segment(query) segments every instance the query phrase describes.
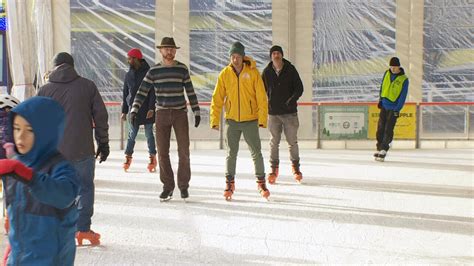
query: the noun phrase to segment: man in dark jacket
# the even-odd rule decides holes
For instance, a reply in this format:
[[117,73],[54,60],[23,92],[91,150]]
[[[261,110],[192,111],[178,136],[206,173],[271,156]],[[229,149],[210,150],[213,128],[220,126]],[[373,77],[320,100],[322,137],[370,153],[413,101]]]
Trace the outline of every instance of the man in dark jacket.
[[[94,182],[95,158],[100,157],[100,162],[105,161],[109,155],[108,114],[104,103],[95,84],[90,80],[79,76],[75,70],[73,57],[64,51],[54,57],[53,62],[54,68],[49,75],[49,82],[39,89],[38,95],[52,98],[61,104],[66,114],[66,124],[63,138],[59,146],[60,151],[73,165],[80,179],[80,187],[78,201],[78,208],[79,214],[76,237],[80,243],[83,239],[87,239],[94,245],[100,244],[100,235],[90,229],[93,212],[94,196],[95,191]],[[98,145],[97,152],[94,152],[93,130]]]
[[289,147],[290,157],[292,164],[292,171],[295,179],[299,184],[302,179],[302,174],[300,171],[300,161],[297,134],[299,123],[297,112],[297,101],[301,96],[303,92],[303,84],[295,67],[287,60],[283,58],[283,51],[280,46],[274,45],[270,50],[271,61],[263,71],[262,76],[267,94],[269,106],[269,118],[268,127],[271,135],[270,146],[271,151],[270,156],[271,171],[268,176],[268,183],[274,184],[278,175],[279,169],[279,145],[281,138],[282,131],[284,132]]
[[385,72],[380,89],[378,107],[380,111],[376,135],[377,141],[376,147],[377,151],[374,155],[376,161],[383,161],[390,147],[390,143],[392,142],[394,133],[394,128],[401,109],[403,108],[408,92],[409,80],[400,64],[400,60],[396,57],[392,57],[389,62],[389,69]]
[[[132,161],[132,156],[134,151],[135,141],[140,125],[144,125],[150,160],[147,168],[151,172],[155,172],[157,163],[156,156],[157,151],[156,150],[155,140],[153,132],[153,125],[155,121],[154,111],[156,96],[151,89],[138,112],[134,123],[129,123],[129,131],[126,149],[125,152],[126,159],[123,165],[124,170],[127,171]],[[126,75],[123,88],[123,98],[121,119],[125,121],[128,113],[131,111],[134,99],[139,87],[150,67],[143,57],[142,52],[136,48],[132,48],[127,55],[127,60],[130,66],[130,68]]]

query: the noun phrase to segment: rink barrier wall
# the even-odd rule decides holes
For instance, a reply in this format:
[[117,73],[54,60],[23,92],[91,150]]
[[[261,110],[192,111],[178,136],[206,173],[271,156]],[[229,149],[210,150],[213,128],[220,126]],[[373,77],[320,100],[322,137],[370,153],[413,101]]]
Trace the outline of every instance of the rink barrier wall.
[[[411,149],[474,148],[474,102],[434,102],[418,103],[408,102],[405,106],[398,121],[392,148],[397,149]],[[312,123],[300,123],[299,136],[299,149],[373,149],[375,142],[374,127],[378,118],[377,102],[298,102],[300,121],[302,115],[311,116]],[[224,129],[222,126],[218,132],[209,128],[209,112],[210,102],[201,102],[201,124],[198,128],[190,127],[191,149],[224,149]],[[128,132],[128,124],[120,119],[121,107],[121,102],[106,102],[109,115],[109,130],[112,148],[124,150]],[[267,129],[260,129],[263,149],[268,149],[269,134]],[[136,143],[145,142],[144,133],[141,129]],[[192,112],[188,112],[188,118],[191,125],[194,120]],[[336,119],[337,114],[340,122],[327,122],[328,118]],[[364,126],[353,129],[351,125],[364,123]],[[286,142],[282,135],[281,147],[286,148]],[[176,146],[174,134],[172,134],[172,147]],[[137,149],[143,148],[147,145],[137,144]],[[330,135],[328,131],[339,133]],[[325,130],[326,127],[331,127],[331,130]],[[222,117],[221,125],[225,125]]]

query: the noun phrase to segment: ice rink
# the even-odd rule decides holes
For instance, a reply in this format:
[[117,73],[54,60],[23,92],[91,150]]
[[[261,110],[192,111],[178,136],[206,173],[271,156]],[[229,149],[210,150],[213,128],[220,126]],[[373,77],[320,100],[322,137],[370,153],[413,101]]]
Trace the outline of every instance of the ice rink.
[[[322,264],[356,263],[361,264],[391,264],[424,263],[445,264],[474,264],[474,205],[473,196],[474,150],[391,150],[385,162],[375,162],[372,157],[373,150],[301,150],[301,169],[304,175],[303,184],[299,185],[292,180],[287,150],[281,150],[280,176],[276,185],[269,185],[271,194],[269,203],[261,198],[256,189],[252,161],[245,145],[241,146],[237,168],[236,190],[232,201],[228,202],[223,199],[225,150],[191,150],[192,175],[189,200],[180,200],[178,188],[171,202],[161,203],[158,198],[162,188],[158,173],[146,172],[147,156],[146,152],[135,152],[132,166],[127,174],[122,169],[123,151],[113,151],[106,163],[97,164],[96,177],[96,202],[92,229],[102,234],[101,247],[78,247],[76,265],[244,264],[249,265]],[[176,169],[178,155],[173,151],[171,157]],[[266,160],[269,151],[262,151]]]

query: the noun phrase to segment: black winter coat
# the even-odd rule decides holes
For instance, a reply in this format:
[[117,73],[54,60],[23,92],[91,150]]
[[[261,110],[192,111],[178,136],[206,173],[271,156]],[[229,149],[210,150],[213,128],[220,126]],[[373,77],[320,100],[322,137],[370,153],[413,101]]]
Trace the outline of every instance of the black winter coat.
[[283,58],[284,64],[283,68],[281,71],[279,76],[276,75],[272,62],[269,63],[262,73],[262,77],[268,98],[269,107],[268,109],[270,115],[279,115],[295,113],[297,112],[297,101],[301,96],[303,92],[303,84],[295,67],[287,60]]
[[[150,68],[149,64],[143,59],[141,61],[141,66],[137,71],[131,66],[125,77],[123,88],[123,93],[122,114],[128,114],[132,107],[134,100],[136,94],[146,74]],[[137,116],[137,120],[138,125],[149,124],[155,123],[155,113],[152,118],[146,119],[146,115],[149,110],[155,110],[155,104],[156,98],[154,90],[150,90],[143,104],[139,110]]]
[[109,127],[108,122],[108,113],[103,100],[94,82],[78,75],[73,66],[66,64],[62,64],[53,70],[49,76],[49,82],[40,88],[38,92],[38,96],[51,97],[62,105],[66,113],[66,121],[64,134],[59,149],[66,159],[72,161],[81,160],[95,154],[93,136],[98,143],[109,143],[109,138],[108,131]]

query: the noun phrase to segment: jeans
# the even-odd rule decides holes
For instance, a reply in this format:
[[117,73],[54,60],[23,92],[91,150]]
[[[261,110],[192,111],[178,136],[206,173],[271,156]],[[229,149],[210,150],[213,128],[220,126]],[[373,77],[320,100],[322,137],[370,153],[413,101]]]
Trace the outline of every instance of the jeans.
[[259,128],[257,120],[252,121],[238,122],[231,120],[226,120],[227,127],[226,136],[227,155],[226,160],[226,172],[225,174],[227,179],[234,179],[236,172],[236,163],[239,147],[239,143],[242,133],[251,153],[254,165],[255,175],[258,178],[265,178],[263,157],[261,151],[261,141],[259,135]]
[[376,146],[378,151],[383,150],[388,151],[390,147],[389,146],[393,139],[394,131],[395,123],[396,125],[397,118],[394,114],[394,110],[387,110],[381,107],[379,118],[377,130],[376,134],[377,142]]
[[[130,122],[129,124],[129,130],[127,144],[125,151],[125,154],[130,156],[134,153],[135,140],[137,136],[139,129],[139,125],[138,127],[134,127]],[[145,134],[147,141],[148,151],[150,155],[154,155],[157,153],[156,149],[155,140],[153,132],[153,124],[145,124],[144,126],[145,130]]]
[[190,153],[189,149],[190,145],[189,134],[189,127],[187,114],[186,110],[163,109],[156,112],[156,137],[158,149],[158,158],[160,173],[160,179],[163,184],[163,190],[169,191],[173,191],[175,187],[174,175],[171,164],[169,154],[171,131],[172,128],[175,133],[177,143],[178,155],[179,159],[177,176],[178,186],[179,190],[188,189],[191,176],[190,163]]
[[299,165],[299,149],[297,139],[297,134],[299,126],[299,122],[297,112],[292,114],[278,115],[269,115],[269,120],[268,127],[271,135],[270,146],[270,161],[271,167],[278,167],[279,163],[279,146],[281,138],[282,131],[284,132],[286,140],[288,144],[290,155],[290,159],[293,165]]
[[79,216],[77,223],[77,231],[81,231],[85,232],[90,230],[91,222],[91,218],[95,209],[93,209],[94,201],[95,188],[94,181],[95,163],[95,159],[92,155],[80,160],[71,162],[75,169],[78,175],[80,182],[79,195],[77,201]]

